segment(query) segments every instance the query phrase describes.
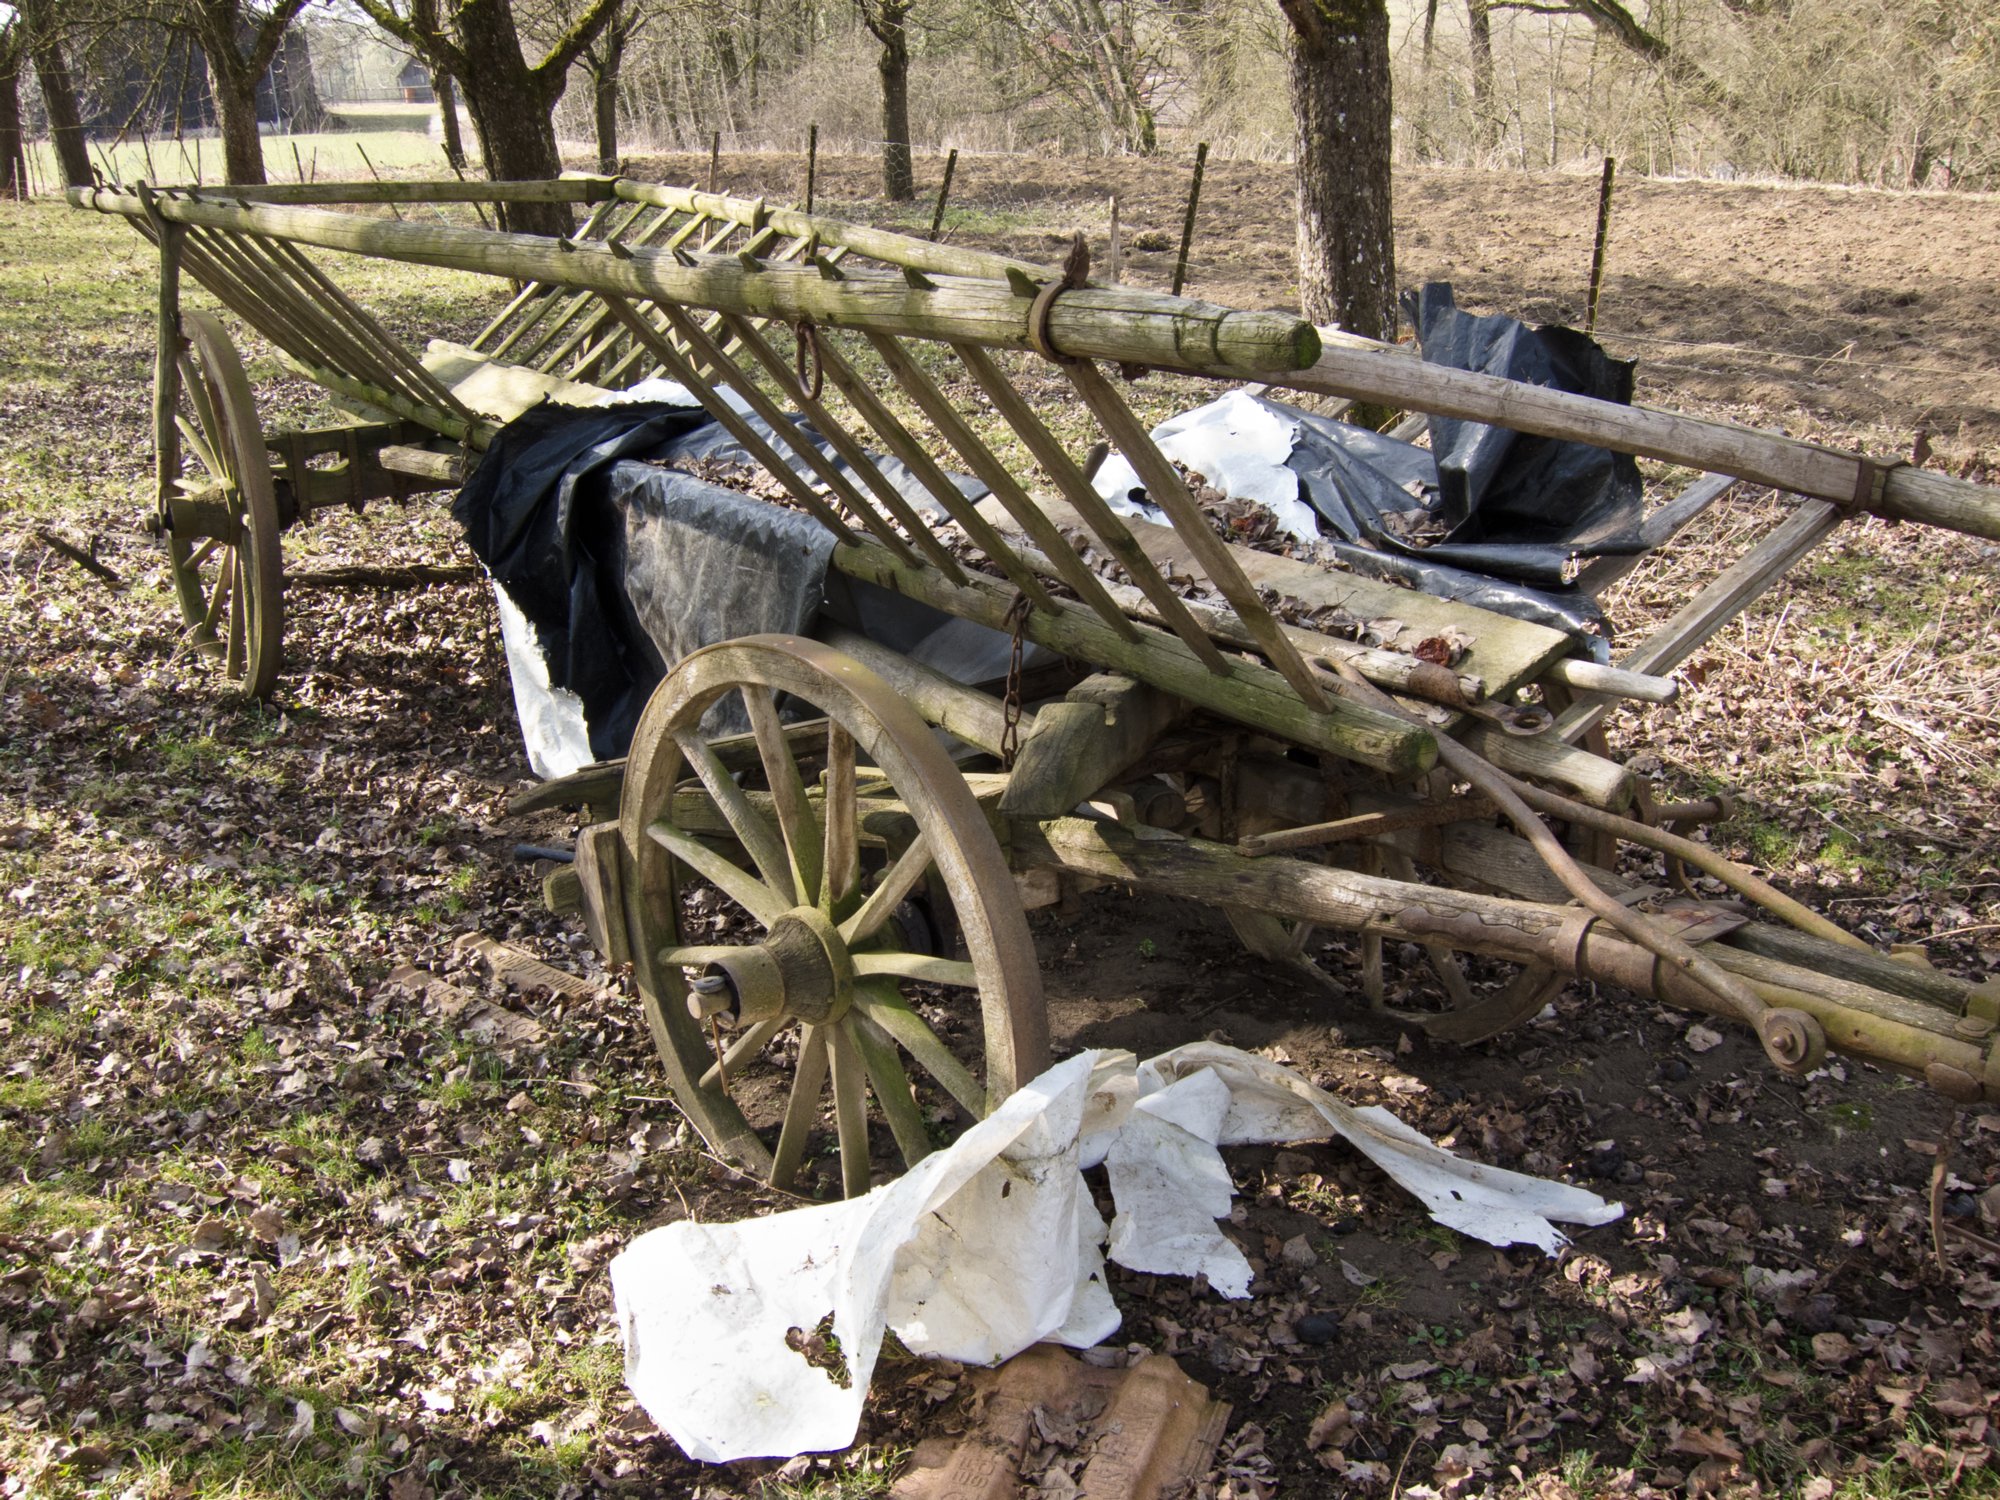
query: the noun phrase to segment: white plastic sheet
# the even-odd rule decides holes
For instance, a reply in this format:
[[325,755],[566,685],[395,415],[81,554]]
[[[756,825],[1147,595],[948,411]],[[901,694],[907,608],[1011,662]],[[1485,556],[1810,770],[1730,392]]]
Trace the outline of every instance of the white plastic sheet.
[[[1103,1276],[1103,1251],[1130,1269],[1203,1276],[1224,1296],[1248,1296],[1251,1267],[1215,1221],[1228,1213],[1233,1187],[1218,1144],[1345,1137],[1427,1205],[1436,1219],[1494,1244],[1533,1243],[1552,1253],[1566,1241],[1551,1221],[1604,1224],[1623,1210],[1582,1189],[1463,1162],[1380,1109],[1355,1109],[1277,1064],[1230,1047],[1197,1043],[1138,1064],[1129,1052],[1090,1052],[1065,1061],[1024,1087],[950,1147],[863,1198],[724,1225],[675,1223],[638,1238],[611,1266],[630,1386],[646,1410],[690,1457],[711,1462],[839,1449],[853,1441],[885,1328],[914,1351],[976,1364],[996,1363],[1043,1339],[1085,1348],[1111,1335],[1120,1322]],[[1107,1231],[1080,1172],[1102,1160],[1118,1211]]]

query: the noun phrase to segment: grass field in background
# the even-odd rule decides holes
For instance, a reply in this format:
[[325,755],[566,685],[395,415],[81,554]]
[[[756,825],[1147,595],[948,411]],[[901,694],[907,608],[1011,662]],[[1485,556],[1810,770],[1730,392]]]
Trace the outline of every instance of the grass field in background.
[[[341,130],[294,134],[267,134],[263,138],[267,178],[272,182],[365,180],[376,173],[397,174],[426,168],[450,175],[440,143],[429,133],[438,116],[434,105],[388,102],[330,106]],[[162,183],[221,182],[223,153],[219,134],[210,132],[174,138],[90,143],[91,163],[108,178],[128,182],[143,179]],[[51,145],[44,140],[30,146],[30,172],[38,191],[52,191],[61,182]]]

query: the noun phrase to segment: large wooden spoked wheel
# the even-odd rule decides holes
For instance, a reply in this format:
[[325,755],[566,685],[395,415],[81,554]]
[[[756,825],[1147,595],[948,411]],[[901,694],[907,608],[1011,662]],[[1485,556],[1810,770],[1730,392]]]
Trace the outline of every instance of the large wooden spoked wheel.
[[[828,1091],[846,1195],[869,1188],[871,1113],[881,1119],[906,1164],[932,1148],[931,1125],[954,1104],[975,1117],[1047,1066],[1046,1016],[1034,948],[1010,869],[973,793],[928,724],[876,674],[825,645],[791,636],[756,636],[704,649],[683,660],[650,699],[633,737],[619,818],[622,892],[636,978],[674,1096],[716,1151],[789,1188],[820,1126]],[[740,695],[756,742],[756,765],[734,777],[699,731],[704,714],[731,694]],[[679,891],[688,873],[709,882],[729,908],[722,941],[683,942]],[[921,892],[948,901],[965,956],[939,955],[910,899]],[[760,1053],[794,1035],[796,1063],[754,1107],[745,1080]],[[791,729],[780,720],[779,701],[825,722]],[[707,1018],[731,1023],[733,1039],[719,1058]],[[968,1038],[955,1049],[938,1032],[958,1017]]]
[[282,572],[279,517],[269,460],[244,366],[220,323],[208,313],[187,312],[180,319],[186,345],[177,363],[172,432],[158,435],[178,453],[171,493],[159,496],[174,586],[191,648],[220,667],[227,684],[249,697],[267,697],[275,685],[280,663],[282,634]]

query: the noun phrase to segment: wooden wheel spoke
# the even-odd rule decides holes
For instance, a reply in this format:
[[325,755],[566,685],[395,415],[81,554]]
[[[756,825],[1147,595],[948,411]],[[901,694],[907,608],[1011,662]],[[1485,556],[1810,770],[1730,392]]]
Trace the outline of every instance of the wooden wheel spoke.
[[190,569],[199,569],[223,542],[218,538],[210,537],[204,539],[190,554],[184,566]]
[[706,741],[693,729],[674,732],[672,739],[695,771],[739,842],[744,846],[769,889],[789,907],[797,903],[788,854],[779,830],[750,804],[746,796]]
[[820,905],[829,915],[838,914],[859,886],[859,842],[854,739],[838,722],[828,721],[827,760],[824,806],[824,876]]
[[844,1196],[851,1198],[867,1193],[870,1182],[870,1169],[866,1093],[866,1072],[851,1027],[838,1023],[827,1028]]
[[245,661],[246,621],[246,591],[243,575],[243,554],[241,548],[231,548],[225,570],[233,577],[233,586],[230,592],[229,622],[225,658],[225,676],[232,679],[242,676]]
[[976,1116],[985,1114],[985,1089],[889,982],[878,980],[857,984],[855,1006],[899,1045],[964,1108]]
[[819,1101],[827,1079],[829,1058],[825,1028],[807,1026],[801,1040],[799,1058],[775,1153],[769,1182],[780,1189],[789,1189],[802,1159],[810,1132],[817,1120]]
[[745,686],[742,693],[790,863],[793,880],[801,904],[812,905],[819,901],[823,854],[820,831],[813,816],[802,779],[779,718],[774,693],[766,688]]
[[768,929],[791,905],[789,901],[721,854],[684,831],[662,820],[646,829],[649,836],[695,872],[716,886]]
[[850,1013],[847,1022],[873,1092],[906,1165],[913,1166],[931,1151],[930,1135],[904,1069],[890,1038],[866,1016]]
[[222,612],[228,605],[233,592],[234,574],[234,549],[230,549],[218,571],[205,614],[199,623],[196,633],[197,640],[211,640],[215,638],[217,625],[221,622]]
[[758,1022],[733,1041],[726,1050],[718,1067],[712,1067],[702,1076],[700,1083],[703,1088],[717,1087],[725,1071],[731,1077],[735,1077],[744,1064],[756,1057],[786,1023],[786,1018],[773,1018]]
[[201,429],[186,417],[176,414],[175,421],[183,441],[192,449],[197,460],[215,483],[233,491],[234,487],[227,471],[222,465]]
[[922,879],[933,861],[928,835],[920,832],[915,839],[892,863],[861,907],[839,926],[840,937],[850,945],[857,945],[876,933]]
[[856,976],[875,976],[890,975],[943,985],[978,988],[979,979],[975,966],[969,962],[939,958],[928,955],[899,952],[866,952],[852,954]]
[[[196,366],[190,357],[182,360],[182,388],[188,399],[195,425],[204,439],[210,460],[209,467],[218,478],[228,477],[225,457],[227,435],[204,372]],[[189,429],[177,421],[185,438]]]

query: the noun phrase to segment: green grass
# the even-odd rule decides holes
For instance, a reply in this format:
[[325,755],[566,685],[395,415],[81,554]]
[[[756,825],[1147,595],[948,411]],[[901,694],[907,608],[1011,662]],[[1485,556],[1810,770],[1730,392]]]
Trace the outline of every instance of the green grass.
[[[428,125],[437,115],[434,107],[387,104],[349,106],[336,114],[344,128],[333,132],[269,135],[262,138],[266,176],[270,182],[299,181],[301,164],[308,181],[366,181],[376,174],[406,173],[427,169],[441,179],[452,176],[439,144],[428,137]],[[108,178],[127,183],[143,179],[168,184],[221,182],[223,159],[220,138],[212,135],[150,141],[92,142],[91,163]],[[51,183],[60,180],[51,148],[44,142],[31,146],[31,174]]]

